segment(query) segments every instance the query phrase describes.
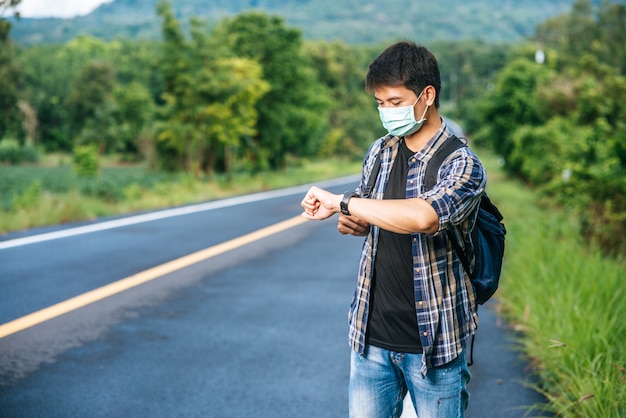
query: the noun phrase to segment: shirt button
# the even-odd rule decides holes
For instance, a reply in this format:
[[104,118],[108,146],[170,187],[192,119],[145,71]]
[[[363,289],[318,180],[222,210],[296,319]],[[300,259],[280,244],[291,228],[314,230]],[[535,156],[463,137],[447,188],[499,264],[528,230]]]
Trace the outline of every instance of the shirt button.
[[428,336],[428,332],[424,332],[423,335],[423,336],[427,337]]
[[417,272],[415,273],[419,273],[420,271],[420,269],[418,268],[414,270]]
[[417,159],[413,158],[410,160],[414,163],[417,161],[415,160]]
[[413,184],[414,182],[414,180],[410,180],[410,182],[408,183]]
[[418,304],[419,306],[423,306],[423,301],[419,301]]

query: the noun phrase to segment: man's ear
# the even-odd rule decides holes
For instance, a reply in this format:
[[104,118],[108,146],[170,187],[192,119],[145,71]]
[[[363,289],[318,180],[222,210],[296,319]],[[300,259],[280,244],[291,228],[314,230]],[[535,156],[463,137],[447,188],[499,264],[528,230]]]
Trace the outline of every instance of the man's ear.
[[425,87],[423,95],[424,95],[426,101],[424,102],[429,106],[434,106],[437,94],[436,89],[431,85],[429,85]]

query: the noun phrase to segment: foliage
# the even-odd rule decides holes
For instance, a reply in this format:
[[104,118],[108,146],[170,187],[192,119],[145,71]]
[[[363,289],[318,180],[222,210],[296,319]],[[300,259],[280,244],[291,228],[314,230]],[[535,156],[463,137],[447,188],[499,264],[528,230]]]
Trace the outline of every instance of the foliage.
[[103,151],[110,147],[111,138],[101,138],[100,135],[106,135],[106,128],[111,125],[112,101],[112,95],[115,83],[115,76],[113,67],[107,63],[93,62],[83,68],[77,78],[73,83],[73,87],[67,98],[66,105],[69,119],[70,133],[81,137],[81,142],[98,145]]
[[[197,178],[187,173],[172,174],[153,171],[141,165],[103,167],[98,178],[81,178],[68,166],[47,167],[41,166],[0,166],[0,234],[40,226],[92,219],[99,216],[108,216],[163,208],[292,186],[359,173],[361,163],[330,157],[322,160],[290,160],[285,169],[273,172],[252,173],[238,172]],[[18,210],[14,205],[14,195],[23,202],[37,202]],[[37,182],[41,186],[33,186]]]
[[[563,64],[570,61],[576,61],[582,54],[593,54],[599,61],[617,69],[622,74],[626,74],[626,51],[623,47],[626,43],[626,4],[618,0],[608,1],[575,0],[571,12],[542,22],[537,28],[535,38],[549,48],[559,51],[563,56]],[[598,3],[597,7],[593,6]]]
[[493,88],[494,76],[498,72],[516,56],[517,45],[498,43],[488,43],[478,40],[466,40],[457,42],[434,42],[431,48],[437,58],[440,68],[442,83],[442,90],[440,94],[442,106],[440,110],[447,116],[462,123],[466,132],[476,132],[484,125],[479,119],[479,112],[478,99]]
[[21,134],[20,126],[22,117],[19,111],[18,105],[19,97],[19,90],[22,80],[21,71],[15,60],[15,51],[14,46],[9,36],[11,28],[11,23],[4,18],[3,14],[6,9],[11,9],[17,6],[21,0],[0,0],[0,110],[0,140],[9,132],[16,134]]
[[[21,2],[21,0],[0,0],[0,17],[4,17],[5,15],[5,11],[9,9],[15,9]],[[19,15],[20,14],[16,11],[15,10],[15,14]]]
[[12,200],[12,208],[15,210],[27,210],[35,208],[40,204],[43,196],[41,182],[40,180],[34,180],[24,191],[23,193],[19,194],[14,192]]
[[34,147],[29,145],[20,145],[18,141],[9,139],[5,139],[0,142],[0,163],[19,164],[23,162],[37,162],[40,157],[38,150]]
[[126,158],[130,160],[138,160],[144,152],[141,141],[145,138],[149,137],[151,133],[149,128],[153,121],[155,116],[155,106],[148,87],[136,81],[132,81],[124,86],[117,84],[113,92],[113,99],[115,106],[113,111],[114,135],[111,142],[112,150],[123,155]]
[[505,215],[507,228],[507,245],[500,288],[497,294],[501,309],[517,331],[521,332],[517,341],[541,379],[536,388],[546,396],[550,404],[535,406],[561,417],[623,417],[626,400],[626,348],[623,343],[623,337],[626,333],[626,323],[621,319],[626,315],[624,271],[624,260],[610,259],[591,247],[578,233],[568,211],[548,209],[541,204],[541,195],[510,181],[504,179],[491,158],[485,158],[481,153],[481,158],[488,163],[488,172],[499,180],[489,184],[489,192]]
[[384,131],[380,124],[374,100],[365,90],[364,83],[367,64],[373,57],[368,49],[351,47],[341,41],[329,42],[320,41],[305,43],[305,54],[316,74],[318,79],[328,90],[331,96],[328,118],[329,128],[326,135],[320,145],[318,156],[344,156],[356,158],[362,158],[363,150],[368,147],[373,140],[383,135]]
[[100,165],[98,151],[95,145],[82,145],[75,148],[73,154],[73,160],[75,171],[78,176],[88,178],[97,177],[100,171]]
[[[192,18],[189,37],[173,16],[164,26],[163,43],[116,40],[108,42],[86,36],[76,38],[64,45],[32,47],[18,51],[17,62],[23,70],[24,85],[20,96],[24,109],[30,109],[28,138],[46,151],[70,151],[78,144],[98,144],[102,154],[119,153],[128,161],[149,160],[154,167],[171,170],[184,169],[194,171],[262,170],[266,167],[280,167],[289,155],[346,155],[358,158],[373,139],[383,134],[372,100],[364,91],[363,81],[367,65],[382,48],[374,46],[353,47],[341,42],[302,42],[299,31],[286,26],[281,18],[253,13],[224,21],[214,30]],[[489,51],[504,48],[478,42],[466,53],[448,42],[436,45],[442,53],[442,73],[446,78],[457,66],[462,69],[462,79],[484,84],[501,63],[501,54]],[[473,109],[474,99],[471,89],[458,88],[454,100],[459,108]],[[468,112],[457,112],[458,117],[465,117]]]
[[255,104],[258,115],[258,134],[251,137],[251,141],[247,144],[255,160],[254,165],[258,168],[269,167],[275,169],[283,166],[287,155],[291,153],[303,156],[313,155],[317,150],[327,124],[328,92],[318,81],[315,73],[308,64],[303,53],[300,31],[286,26],[282,18],[257,12],[241,13],[236,18],[223,21],[215,31],[215,35],[220,42],[229,47],[236,56],[256,60],[262,65],[263,77],[269,84],[269,91]]
[[166,149],[179,155],[187,171],[198,173],[202,170],[208,173],[215,171],[229,171],[232,153],[240,152],[244,138],[255,136],[258,116],[255,105],[270,86],[261,78],[262,69],[258,62],[250,59],[234,57],[213,39],[203,33],[199,22],[193,21],[192,40],[187,42],[167,3],[161,3],[159,11],[164,20],[164,53],[162,65],[165,84],[165,103],[158,138],[167,144]]
[[479,109],[484,128],[476,138],[479,144],[489,140],[495,151],[505,158],[510,169],[514,174],[520,170],[508,158],[514,150],[514,145],[512,141],[512,135],[515,127],[524,125],[535,126],[540,125],[544,120],[544,116],[540,112],[533,93],[536,87],[547,74],[546,67],[539,65],[524,58],[520,58],[509,63],[498,75],[496,79],[495,89],[489,94],[484,99],[479,105]]
[[[577,212],[581,233],[592,243],[596,244],[609,253],[618,255],[626,252],[626,149],[626,77],[615,64],[608,65],[602,49],[593,54],[577,49],[582,44],[593,45],[604,38],[603,32],[613,33],[613,27],[604,28],[595,24],[597,19],[606,19],[606,12],[620,10],[619,5],[602,2],[598,10],[598,17],[585,14],[593,9],[588,1],[578,0],[569,16],[564,16],[556,21],[564,32],[565,38],[581,40],[576,45],[557,51],[548,50],[548,65],[540,65],[525,57],[513,61],[498,75],[495,90],[486,96],[481,107],[484,128],[478,135],[479,140],[489,144],[503,157],[508,172],[520,177]],[[567,27],[559,25],[563,22],[569,22]],[[544,31],[553,26],[545,25]]]
[[[34,140],[48,151],[71,151],[75,142],[97,142],[108,152],[120,152],[135,160],[143,153],[141,139],[153,119],[155,98],[159,95],[162,87],[155,68],[154,48],[142,43],[131,43],[127,41],[116,41],[107,43],[91,38],[81,37],[61,46],[34,47],[19,51],[17,59],[24,71],[24,88],[22,92],[23,101],[32,107],[37,117],[37,126]],[[79,81],[86,83],[84,90],[77,85]],[[90,81],[90,75],[99,76]]]

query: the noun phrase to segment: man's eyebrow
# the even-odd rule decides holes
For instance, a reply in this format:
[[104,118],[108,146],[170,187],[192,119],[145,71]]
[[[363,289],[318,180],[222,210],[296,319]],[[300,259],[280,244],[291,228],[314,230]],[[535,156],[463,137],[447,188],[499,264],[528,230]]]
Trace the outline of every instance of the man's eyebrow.
[[380,101],[389,101],[402,100],[402,97],[398,96],[395,96],[384,99],[384,100],[379,98],[375,96],[374,95],[375,100]]

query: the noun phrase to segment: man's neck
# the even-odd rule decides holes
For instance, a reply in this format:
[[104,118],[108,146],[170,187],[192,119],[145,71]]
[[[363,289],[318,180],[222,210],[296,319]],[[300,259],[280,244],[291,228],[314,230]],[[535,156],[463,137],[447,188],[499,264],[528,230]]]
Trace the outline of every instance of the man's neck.
[[410,135],[405,136],[405,142],[410,151],[417,152],[422,149],[425,144],[441,129],[442,121],[437,109],[432,106],[427,115],[427,119],[418,131]]

